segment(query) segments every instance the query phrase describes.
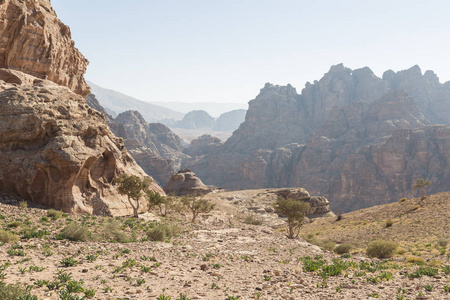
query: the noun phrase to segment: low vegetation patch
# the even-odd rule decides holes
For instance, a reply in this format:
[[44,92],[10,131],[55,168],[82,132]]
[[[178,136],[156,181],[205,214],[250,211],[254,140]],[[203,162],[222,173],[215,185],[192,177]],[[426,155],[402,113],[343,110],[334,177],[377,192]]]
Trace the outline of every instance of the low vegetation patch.
[[147,233],[148,238],[152,241],[164,241],[171,238],[173,236],[177,235],[180,231],[177,225],[167,224],[158,224],[156,227],[148,230]]
[[334,252],[338,254],[342,254],[349,253],[351,251],[352,247],[352,245],[344,243],[345,244],[341,244],[337,246],[334,250]]
[[6,231],[2,229],[0,229],[0,242],[8,243],[15,242],[19,241],[19,236],[9,231]]
[[398,246],[396,242],[383,240],[378,240],[369,244],[367,248],[366,253],[369,257],[384,258],[388,258],[393,256]]

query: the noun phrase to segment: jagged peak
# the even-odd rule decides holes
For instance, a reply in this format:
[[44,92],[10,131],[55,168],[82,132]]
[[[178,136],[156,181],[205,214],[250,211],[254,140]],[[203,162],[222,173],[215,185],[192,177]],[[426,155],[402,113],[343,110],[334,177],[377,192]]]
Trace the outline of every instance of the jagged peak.
[[346,72],[350,74],[353,71],[349,68],[345,67],[343,63],[338,63],[340,64],[333,65],[329,68],[331,69],[324,75],[335,73],[342,72]]
[[266,93],[270,92],[274,92],[278,94],[295,95],[297,94],[296,90],[291,84],[287,84],[286,86],[275,85],[270,83],[266,83],[262,89],[260,91],[260,95],[266,94]]

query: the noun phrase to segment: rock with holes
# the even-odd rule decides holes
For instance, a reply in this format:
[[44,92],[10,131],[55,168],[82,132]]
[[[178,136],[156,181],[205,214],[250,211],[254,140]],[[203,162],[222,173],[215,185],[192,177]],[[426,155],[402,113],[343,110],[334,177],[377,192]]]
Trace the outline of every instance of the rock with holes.
[[[123,140],[114,136],[110,131],[102,114],[88,106],[84,98],[62,86],[41,84],[21,85],[0,82],[0,192],[19,196],[34,204],[70,212],[86,212],[95,214],[118,215],[129,215],[132,211],[126,197],[119,194],[113,184],[113,180],[120,172],[143,177],[146,175],[124,148]],[[163,194],[163,190],[154,183],[152,189]],[[147,207],[142,205],[143,210]]]

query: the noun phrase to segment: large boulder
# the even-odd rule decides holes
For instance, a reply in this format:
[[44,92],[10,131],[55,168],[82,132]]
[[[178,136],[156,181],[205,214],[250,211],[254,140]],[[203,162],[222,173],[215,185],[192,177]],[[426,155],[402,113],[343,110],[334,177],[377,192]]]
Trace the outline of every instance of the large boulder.
[[[59,209],[68,212],[76,212],[112,215],[126,215],[132,212],[126,197],[119,194],[113,184],[114,177],[122,173],[144,177],[146,175],[124,148],[122,139],[116,138],[109,130],[103,115],[88,106],[84,98],[72,92],[68,88],[50,84],[28,85],[17,85],[0,83],[0,192],[19,196],[34,204]],[[151,188],[157,192],[164,193],[154,182]]]
[[172,176],[170,180],[164,188],[164,191],[168,194],[173,194],[178,196],[189,195],[187,194],[201,195],[206,194],[212,192],[215,188],[210,186],[206,186],[195,174],[188,169],[184,169],[186,170],[181,170],[176,174]]
[[50,0],[35,0],[31,1],[15,0],[2,0],[0,4],[0,68],[17,70],[41,79],[47,79],[61,85],[66,86],[79,95],[88,96],[90,89],[83,77],[89,62],[74,46],[69,27],[63,24],[57,17],[55,12],[51,6]]

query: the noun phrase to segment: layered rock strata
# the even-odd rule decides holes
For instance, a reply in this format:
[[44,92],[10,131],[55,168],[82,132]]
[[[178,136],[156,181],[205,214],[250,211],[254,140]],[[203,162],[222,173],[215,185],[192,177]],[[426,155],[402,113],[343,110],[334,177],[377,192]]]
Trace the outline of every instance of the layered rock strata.
[[291,85],[281,86],[266,84],[257,97],[250,102],[245,121],[221,147],[211,154],[204,153],[196,157],[187,166],[208,184],[234,189],[290,187],[304,187],[314,194],[331,199],[332,208],[343,212],[374,205],[395,201],[404,196],[412,196],[412,186],[417,178],[426,178],[435,181],[428,192],[450,191],[450,185],[445,170],[448,166],[448,155],[446,133],[450,127],[432,125],[438,123],[450,124],[447,111],[450,106],[450,83],[441,84],[435,74],[428,70],[423,76],[418,67],[395,73],[389,70],[380,79],[367,67],[356,70],[351,70],[341,65],[333,66],[318,82],[308,83],[299,95]]
[[[125,196],[119,194],[113,184],[114,178],[121,173],[133,174],[142,177],[146,175],[124,148],[123,141],[110,132],[102,114],[88,107],[85,100],[64,87],[53,85],[16,85],[1,83],[0,89],[0,191],[9,194],[18,195],[33,204],[60,209],[67,212],[86,212],[95,214],[126,215],[130,213],[131,209]],[[161,193],[162,189],[154,183],[152,189]]]
[[90,89],[83,76],[89,63],[74,46],[69,27],[63,24],[57,17],[51,5],[49,0],[35,0],[31,1],[15,0],[2,0],[0,4],[0,68],[16,70],[41,79],[47,79],[61,85],[66,86],[79,95],[88,96]]

